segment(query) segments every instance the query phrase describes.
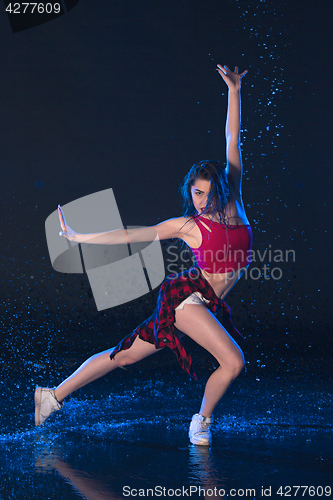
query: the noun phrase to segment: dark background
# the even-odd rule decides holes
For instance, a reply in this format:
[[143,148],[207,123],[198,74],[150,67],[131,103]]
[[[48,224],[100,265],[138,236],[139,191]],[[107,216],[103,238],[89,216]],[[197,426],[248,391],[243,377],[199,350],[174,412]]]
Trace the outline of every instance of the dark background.
[[[331,137],[331,14],[329,2],[221,0],[143,0],[139,1],[81,0],[73,10],[51,22],[13,34],[4,9],[0,15],[1,192],[1,268],[0,291],[2,363],[15,366],[40,361],[55,365],[63,358],[83,359],[86,355],[112,346],[153,312],[156,292],[115,309],[97,312],[86,276],[54,273],[48,255],[44,226],[45,220],[58,206],[94,192],[113,187],[124,225],[150,225],[181,214],[177,188],[190,166],[201,159],[225,159],[224,129],[227,98],[226,86],[215,70],[217,63],[248,69],[242,88],[244,182],[243,195],[254,234],[254,250],[295,250],[296,261],[281,263],[282,279],[242,279],[228,297],[236,324],[248,339],[243,345],[250,367],[313,374],[315,370],[332,370],[332,348],[331,235],[333,174],[329,148]],[[166,356],[166,365],[175,362],[172,356]],[[166,273],[169,265],[166,242]],[[264,263],[251,265],[262,268]]]

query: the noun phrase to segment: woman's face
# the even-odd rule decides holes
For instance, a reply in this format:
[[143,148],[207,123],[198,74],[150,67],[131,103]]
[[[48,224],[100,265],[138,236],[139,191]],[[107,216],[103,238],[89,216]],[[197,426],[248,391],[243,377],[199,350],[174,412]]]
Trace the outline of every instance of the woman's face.
[[201,179],[197,179],[194,183],[191,188],[191,193],[194,206],[196,209],[199,214],[206,206],[208,196],[210,189],[210,181]]

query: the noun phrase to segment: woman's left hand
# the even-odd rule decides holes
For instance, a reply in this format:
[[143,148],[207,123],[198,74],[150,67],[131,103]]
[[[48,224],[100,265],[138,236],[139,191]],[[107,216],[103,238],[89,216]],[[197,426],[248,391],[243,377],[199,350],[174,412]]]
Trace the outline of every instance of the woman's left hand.
[[226,65],[222,66],[218,64],[217,66],[217,70],[227,85],[230,90],[236,90],[238,91],[241,87],[241,80],[243,76],[245,76],[248,71],[249,70],[245,70],[243,73],[239,74],[238,72],[240,68],[236,67],[234,72],[229,69]]

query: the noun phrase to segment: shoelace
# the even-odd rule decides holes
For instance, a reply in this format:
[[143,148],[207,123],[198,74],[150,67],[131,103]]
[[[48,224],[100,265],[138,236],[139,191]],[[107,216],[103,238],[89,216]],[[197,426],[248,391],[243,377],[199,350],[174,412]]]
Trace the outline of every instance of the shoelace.
[[206,433],[209,428],[210,424],[206,422],[202,422],[201,425],[201,429],[197,432],[195,433],[197,434],[201,434]]

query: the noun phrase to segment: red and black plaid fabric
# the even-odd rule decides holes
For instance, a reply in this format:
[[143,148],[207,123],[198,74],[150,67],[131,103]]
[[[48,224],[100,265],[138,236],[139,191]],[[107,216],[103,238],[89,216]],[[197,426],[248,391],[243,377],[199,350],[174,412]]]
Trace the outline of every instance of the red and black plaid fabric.
[[188,270],[178,274],[170,275],[162,282],[157,301],[157,306],[151,317],[138,326],[131,334],[123,339],[114,349],[110,357],[112,360],[119,351],[129,349],[137,336],[143,340],[153,344],[158,348],[166,346],[173,350],[182,368],[190,375],[197,379],[197,377],[192,367],[192,359],[185,349],[184,345],[178,336],[174,325],[175,321],[175,309],[189,296],[195,292],[200,292],[205,299],[210,300],[205,306],[215,315],[222,307],[223,311],[222,324],[231,335],[242,337],[238,330],[235,327],[231,319],[231,311],[228,305],[216,295],[213,289],[203,275],[198,267],[194,266]]

